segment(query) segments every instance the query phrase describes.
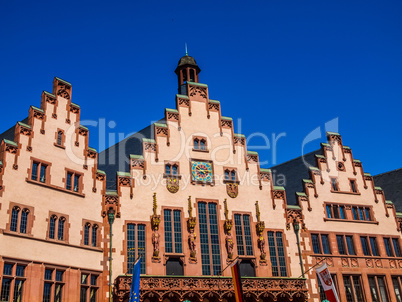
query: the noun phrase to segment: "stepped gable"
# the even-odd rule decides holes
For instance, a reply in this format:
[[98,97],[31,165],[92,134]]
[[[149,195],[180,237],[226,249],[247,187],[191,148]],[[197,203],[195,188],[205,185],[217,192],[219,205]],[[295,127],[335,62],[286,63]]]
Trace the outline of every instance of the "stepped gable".
[[[15,125],[13,126],[7,130],[0,134],[0,142],[5,139],[10,141],[14,141],[15,133]],[[24,119],[18,122],[22,123],[27,124],[28,124],[29,118],[28,120],[28,117]]]
[[387,172],[373,176],[375,184],[383,189],[386,194],[387,199],[391,200],[394,204],[398,212],[402,212],[402,168],[400,168],[395,170]]
[[[130,172],[130,155],[133,154],[143,155],[143,138],[150,139],[154,139],[154,124],[153,124],[135,133],[121,141],[99,153],[98,161],[98,165],[99,169],[104,170],[109,177],[108,177],[106,185],[108,190],[116,190],[117,181],[115,176],[118,171],[123,172]],[[160,119],[157,123],[165,123],[164,119]]]
[[[281,164],[271,167],[272,174],[275,186],[282,186],[285,188],[287,204],[294,205],[298,205],[295,192],[302,192],[304,188],[301,179],[309,178],[309,170],[308,165],[316,167],[315,166],[315,154],[321,154],[321,150],[319,149]],[[306,163],[309,165],[304,164]]]

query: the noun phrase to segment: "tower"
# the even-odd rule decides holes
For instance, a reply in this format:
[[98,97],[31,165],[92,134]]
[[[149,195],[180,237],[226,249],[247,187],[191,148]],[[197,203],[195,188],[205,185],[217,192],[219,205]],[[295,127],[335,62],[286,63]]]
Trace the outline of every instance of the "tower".
[[199,83],[199,74],[201,70],[198,66],[194,58],[188,55],[187,51],[185,55],[179,60],[178,65],[175,71],[178,77],[178,93],[186,95],[187,94],[186,87],[186,83],[189,82],[194,82]]

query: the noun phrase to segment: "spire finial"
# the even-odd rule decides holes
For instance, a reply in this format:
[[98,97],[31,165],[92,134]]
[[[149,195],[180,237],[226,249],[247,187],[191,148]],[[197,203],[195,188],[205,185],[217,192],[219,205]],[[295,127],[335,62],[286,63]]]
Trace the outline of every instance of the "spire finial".
[[187,43],[185,43],[185,55],[188,56]]

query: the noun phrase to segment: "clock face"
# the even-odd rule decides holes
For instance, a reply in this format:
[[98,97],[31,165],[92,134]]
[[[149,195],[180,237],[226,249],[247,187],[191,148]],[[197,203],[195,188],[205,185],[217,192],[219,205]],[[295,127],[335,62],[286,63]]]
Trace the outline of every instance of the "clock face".
[[191,161],[191,165],[192,177],[194,181],[207,182],[212,182],[212,164],[211,162],[197,161]]

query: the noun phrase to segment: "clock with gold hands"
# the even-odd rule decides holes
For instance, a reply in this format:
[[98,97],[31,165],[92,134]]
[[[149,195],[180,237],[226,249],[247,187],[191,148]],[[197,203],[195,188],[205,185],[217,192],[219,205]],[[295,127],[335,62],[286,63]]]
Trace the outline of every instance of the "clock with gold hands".
[[191,162],[191,166],[192,180],[198,182],[208,183],[212,183],[213,181],[212,163],[208,161],[200,161],[192,160]]

